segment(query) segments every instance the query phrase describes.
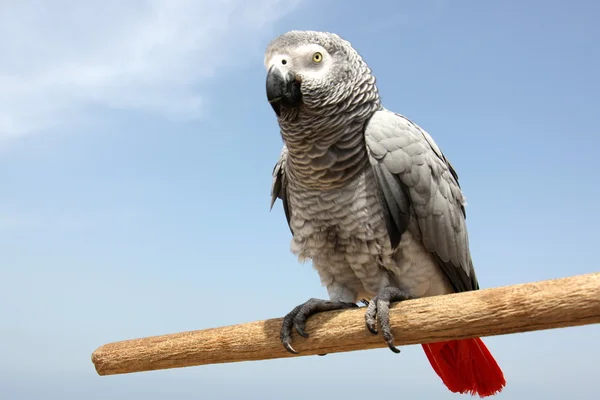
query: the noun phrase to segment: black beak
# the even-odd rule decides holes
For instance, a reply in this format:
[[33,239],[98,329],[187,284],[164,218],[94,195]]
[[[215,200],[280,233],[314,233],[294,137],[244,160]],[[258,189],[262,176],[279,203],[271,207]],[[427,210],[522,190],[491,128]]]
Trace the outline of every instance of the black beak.
[[266,92],[268,100],[277,115],[280,116],[282,106],[286,108],[294,108],[300,106],[302,103],[302,95],[300,89],[300,84],[295,74],[291,72],[283,73],[277,66],[273,65],[268,71],[266,83]]

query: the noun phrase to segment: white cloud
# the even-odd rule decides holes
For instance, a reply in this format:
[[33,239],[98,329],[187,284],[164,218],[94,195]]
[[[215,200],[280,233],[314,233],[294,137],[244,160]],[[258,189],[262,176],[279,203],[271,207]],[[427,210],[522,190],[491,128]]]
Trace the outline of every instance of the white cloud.
[[143,223],[148,217],[145,212],[138,207],[96,207],[89,206],[84,210],[53,210],[53,212],[27,211],[14,210],[8,211],[0,211],[0,234],[7,232],[27,232],[44,231],[58,233],[81,231],[97,229],[101,227],[109,227],[129,225],[139,223]]
[[222,67],[240,59],[246,50],[255,48],[258,40],[274,33],[272,24],[296,7],[299,0],[95,0],[79,1],[59,0],[49,1],[21,0],[0,3],[0,138],[61,126],[78,120],[91,107],[146,110],[170,117],[195,117],[202,113],[204,99],[199,85],[212,77]]

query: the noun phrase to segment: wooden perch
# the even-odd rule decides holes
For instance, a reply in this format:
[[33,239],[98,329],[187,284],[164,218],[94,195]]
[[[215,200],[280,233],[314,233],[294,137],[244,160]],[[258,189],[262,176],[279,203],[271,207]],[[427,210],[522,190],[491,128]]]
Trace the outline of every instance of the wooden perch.
[[[395,304],[390,311],[390,322],[398,346],[473,337],[481,337],[600,323],[600,272],[572,277],[412,300]],[[91,356],[98,375],[109,375],[210,364],[295,357],[283,349],[279,335],[282,318],[223,327],[116,342],[99,347]],[[379,348],[386,346],[381,334],[373,335],[365,327],[364,314],[365,308],[320,313],[308,319],[306,328],[311,338],[305,339],[294,333],[293,346],[302,356]]]

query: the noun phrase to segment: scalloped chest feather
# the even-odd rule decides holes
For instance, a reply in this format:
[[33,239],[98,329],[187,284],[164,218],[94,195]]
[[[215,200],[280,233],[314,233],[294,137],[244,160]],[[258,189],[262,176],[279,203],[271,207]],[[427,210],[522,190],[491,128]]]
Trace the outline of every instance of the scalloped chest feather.
[[367,166],[364,171],[342,188],[329,191],[307,189],[289,182],[288,193],[292,214],[290,223],[294,233],[290,249],[301,261],[312,259],[314,268],[318,271],[322,284],[326,286],[332,300],[357,301],[362,298],[369,299],[385,286],[398,286],[418,296],[447,293],[451,291],[445,277],[441,272],[430,255],[419,241],[414,239],[409,231],[405,232],[396,251],[391,248],[374,176],[371,167]]

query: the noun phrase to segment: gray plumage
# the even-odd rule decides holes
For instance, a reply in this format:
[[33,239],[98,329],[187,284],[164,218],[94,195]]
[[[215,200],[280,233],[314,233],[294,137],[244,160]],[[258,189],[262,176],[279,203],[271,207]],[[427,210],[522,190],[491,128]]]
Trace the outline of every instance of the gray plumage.
[[[268,46],[265,58],[267,70],[266,90],[267,98],[277,116],[284,147],[273,171],[272,200],[281,199],[292,237],[291,250],[302,260],[311,260],[329,294],[329,300],[311,299],[295,307],[283,318],[280,334],[281,343],[290,353],[298,353],[292,346],[292,331],[308,338],[305,328],[306,319],[318,312],[357,307],[357,300],[366,300],[365,325],[372,334],[380,333],[390,349],[397,353],[389,319],[389,307],[392,302],[479,289],[470,254],[466,224],[465,201],[455,170],[427,132],[403,116],[382,107],[375,79],[367,65],[348,42],[333,34],[318,32],[289,32],[276,39]],[[506,384],[502,371],[480,337],[421,344],[432,367],[451,392],[477,394],[483,397],[498,393]]]
[[[271,42],[264,57],[268,69],[273,65],[285,72],[292,67],[302,88],[302,106],[288,108],[281,106],[278,122],[285,145],[273,172],[272,202],[281,198],[293,239],[290,247],[300,260],[311,259],[332,301],[351,302],[373,298],[385,287],[397,287],[416,297],[479,289],[470,254],[465,220],[464,199],[456,172],[430,136],[422,129],[403,116],[386,110],[381,104],[375,79],[367,65],[348,42],[333,34],[317,32],[289,32]],[[317,51],[322,55],[322,61],[311,64],[309,57]]]

